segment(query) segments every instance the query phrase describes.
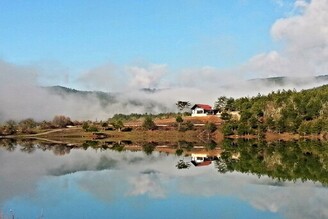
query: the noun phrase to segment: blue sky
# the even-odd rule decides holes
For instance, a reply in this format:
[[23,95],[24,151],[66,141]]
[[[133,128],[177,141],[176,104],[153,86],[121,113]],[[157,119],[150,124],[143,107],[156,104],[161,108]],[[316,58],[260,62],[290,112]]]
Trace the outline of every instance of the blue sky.
[[269,51],[277,47],[270,35],[270,29],[273,23],[279,18],[284,17],[290,12],[293,1],[255,0],[213,1],[194,0],[178,1],[173,0],[157,1],[135,1],[131,0],[115,1],[22,1],[0,0],[0,59],[16,64],[32,64],[53,63],[69,69],[72,75],[106,63],[113,63],[120,66],[138,63],[149,63],[164,64],[175,70],[198,67],[209,66],[217,68],[229,68],[243,63],[256,54]]

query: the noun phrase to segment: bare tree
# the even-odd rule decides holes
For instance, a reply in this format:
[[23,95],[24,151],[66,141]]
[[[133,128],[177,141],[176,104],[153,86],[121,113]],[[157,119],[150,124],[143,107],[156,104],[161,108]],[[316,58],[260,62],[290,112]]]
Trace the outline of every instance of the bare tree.
[[177,101],[176,105],[180,111],[180,112],[184,110],[186,108],[190,107],[191,103],[190,105],[190,102],[186,101]]

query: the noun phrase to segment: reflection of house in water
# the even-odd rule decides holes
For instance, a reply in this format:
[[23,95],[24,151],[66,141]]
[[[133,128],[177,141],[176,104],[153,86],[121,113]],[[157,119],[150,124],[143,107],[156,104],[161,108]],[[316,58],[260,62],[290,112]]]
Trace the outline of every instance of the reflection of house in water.
[[209,156],[206,154],[194,153],[192,154],[191,155],[191,162],[194,166],[198,167],[203,166],[207,166],[211,164],[212,162],[213,161],[218,159],[218,157],[216,156]]

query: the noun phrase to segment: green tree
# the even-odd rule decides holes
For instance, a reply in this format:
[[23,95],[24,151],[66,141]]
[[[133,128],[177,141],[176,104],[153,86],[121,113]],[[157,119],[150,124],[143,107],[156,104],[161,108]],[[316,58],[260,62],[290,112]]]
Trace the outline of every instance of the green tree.
[[234,125],[231,123],[226,123],[222,126],[222,130],[221,130],[224,136],[226,136],[233,135],[234,133]]
[[102,126],[105,130],[108,126],[108,123],[106,122],[102,122],[101,124],[101,128]]
[[88,130],[90,126],[88,122],[84,121],[82,125],[82,127],[86,132]]
[[179,148],[175,150],[177,151],[175,152],[177,156],[181,156],[183,153],[184,152],[183,149]]
[[212,133],[216,131],[217,129],[217,128],[215,124],[211,122],[206,122],[204,126],[205,130],[210,133]]
[[238,126],[237,131],[238,135],[242,135],[249,134],[249,130],[248,126],[244,123],[240,123]]
[[223,158],[219,157],[217,161],[215,163],[219,173],[224,173],[228,172],[228,168],[226,162]]
[[154,143],[148,142],[150,143],[147,143],[142,146],[143,147],[143,151],[147,154],[145,155],[151,155],[154,150],[155,150],[156,146]]
[[225,111],[221,113],[221,119],[226,121],[230,120],[232,116],[230,115],[232,114],[230,114]]
[[215,103],[215,109],[219,110],[219,112],[222,112],[226,110],[227,102],[228,102],[228,98],[226,96],[222,96],[220,97],[219,97],[217,101]]
[[37,124],[33,119],[29,118],[30,119],[27,119],[20,121],[18,125],[21,132],[22,133],[28,134],[32,134],[33,132],[33,130],[31,130],[37,126]]
[[180,112],[184,110],[186,108],[190,107],[191,103],[190,105],[190,102],[186,101],[177,101],[176,105]]
[[73,125],[73,124],[70,118],[62,115],[57,115],[53,118],[52,122],[54,126],[60,128],[64,128],[68,126],[69,125]]
[[147,130],[152,130],[156,129],[156,125],[153,120],[150,116],[147,116],[144,121],[142,125],[143,128]]
[[185,160],[179,160],[176,166],[178,169],[188,169],[190,167],[190,163],[188,162],[183,161]]
[[111,122],[111,124],[114,128],[115,129],[119,131],[121,131],[121,130],[124,126],[123,122],[121,121],[123,120],[115,120]]
[[3,128],[3,134],[6,135],[12,135],[17,133],[17,123],[13,120],[8,120],[5,124],[5,126]]
[[178,124],[178,129],[180,132],[181,128],[181,124],[183,121],[183,117],[182,119],[181,115],[179,115],[176,117],[176,121]]
[[215,141],[211,140],[205,143],[206,150],[207,149],[208,150],[213,150],[217,147],[217,143]]

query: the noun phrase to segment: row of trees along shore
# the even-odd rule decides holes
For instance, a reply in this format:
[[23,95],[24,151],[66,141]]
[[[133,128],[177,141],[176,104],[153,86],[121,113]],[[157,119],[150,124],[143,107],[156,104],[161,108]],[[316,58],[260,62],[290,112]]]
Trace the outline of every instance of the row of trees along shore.
[[194,125],[189,121],[184,121],[183,116],[190,116],[190,113],[162,113],[154,115],[152,114],[137,114],[133,113],[129,115],[121,114],[116,114],[112,117],[105,121],[72,121],[69,117],[61,115],[57,115],[50,121],[46,121],[38,122],[31,118],[25,119],[20,121],[10,120],[0,124],[0,136],[14,135],[21,134],[35,134],[43,130],[48,130],[52,129],[65,128],[71,126],[81,126],[84,131],[91,132],[97,132],[103,130],[131,131],[132,127],[126,127],[125,124],[132,121],[142,121],[139,128],[146,130],[154,130],[158,128],[153,120],[158,119],[162,119],[175,118],[175,123],[171,124],[179,131],[185,131],[194,129]]
[[[299,92],[295,90],[280,90],[264,95],[259,94],[254,97],[244,97],[236,99],[224,97],[219,97],[216,103],[216,108],[222,112],[222,119],[226,121],[222,128],[223,135],[245,135],[250,134],[262,136],[268,131],[276,133],[286,132],[303,135],[309,135],[328,134],[328,84],[320,87],[307,90],[303,90]],[[240,119],[233,119],[229,113],[233,111],[239,111]]]
[[46,121],[38,122],[31,118],[25,119],[18,122],[14,120],[9,120],[4,123],[0,125],[0,135],[6,135],[25,134],[35,134],[38,130],[42,130],[60,128],[64,128],[68,126],[76,124],[80,124],[78,121],[72,122],[70,118],[62,115],[59,115],[54,117],[52,121]]

